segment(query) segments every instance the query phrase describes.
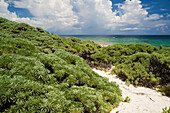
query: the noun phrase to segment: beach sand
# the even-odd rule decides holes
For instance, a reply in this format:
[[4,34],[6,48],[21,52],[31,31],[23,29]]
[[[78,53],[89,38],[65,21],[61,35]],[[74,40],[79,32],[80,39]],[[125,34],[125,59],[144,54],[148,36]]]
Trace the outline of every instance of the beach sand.
[[96,69],[92,69],[101,76],[109,78],[109,81],[112,82],[116,82],[119,86],[122,91],[122,96],[124,99],[128,96],[130,98],[130,102],[129,103],[125,102],[121,102],[118,107],[113,109],[111,112],[112,113],[160,113],[164,110],[161,109],[167,107],[169,108],[170,104],[170,98],[166,97],[167,96],[162,96],[160,93],[155,90],[149,89],[150,88],[141,87],[137,87],[137,88],[132,85],[128,86],[122,81],[118,78],[117,79],[117,75],[111,75],[109,71],[107,72],[101,71]]
[[96,41],[94,42],[102,46],[103,47],[105,47],[115,45],[115,43],[108,43],[98,42]]

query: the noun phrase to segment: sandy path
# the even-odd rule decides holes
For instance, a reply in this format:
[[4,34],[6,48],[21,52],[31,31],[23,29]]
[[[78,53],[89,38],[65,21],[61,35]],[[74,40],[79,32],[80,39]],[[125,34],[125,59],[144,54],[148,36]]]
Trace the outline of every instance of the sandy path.
[[160,113],[162,112],[162,108],[169,107],[170,105],[170,98],[163,96],[158,92],[154,90],[148,88],[140,87],[135,88],[133,85],[128,86],[122,81],[118,78],[116,78],[116,75],[111,75],[109,74],[111,73],[102,71],[94,69],[92,70],[94,71],[100,75],[104,77],[110,78],[109,79],[110,83],[111,81],[115,82],[119,85],[121,90],[122,90],[122,95],[125,100],[126,96],[127,96],[132,100],[129,103],[125,102],[121,102],[119,106],[111,111],[111,113]]

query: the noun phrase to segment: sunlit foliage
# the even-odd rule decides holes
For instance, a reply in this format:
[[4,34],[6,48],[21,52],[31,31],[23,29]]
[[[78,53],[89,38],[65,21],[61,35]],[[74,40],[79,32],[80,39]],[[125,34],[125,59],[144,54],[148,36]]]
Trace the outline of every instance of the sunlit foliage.
[[[121,99],[121,91],[116,83],[110,82],[107,79],[100,76],[94,72],[92,70],[85,60],[76,55],[87,57],[83,52],[90,50],[92,45],[96,48],[100,48],[100,45],[88,41],[84,42],[78,39],[74,38],[67,38],[61,37],[55,34],[51,35],[47,33],[41,28],[35,28],[26,24],[13,22],[3,18],[0,18],[0,112],[44,112],[56,112],[79,113],[88,112],[93,113],[100,112],[105,113],[110,111],[120,103]],[[72,53],[77,54],[77,55],[70,54]]]

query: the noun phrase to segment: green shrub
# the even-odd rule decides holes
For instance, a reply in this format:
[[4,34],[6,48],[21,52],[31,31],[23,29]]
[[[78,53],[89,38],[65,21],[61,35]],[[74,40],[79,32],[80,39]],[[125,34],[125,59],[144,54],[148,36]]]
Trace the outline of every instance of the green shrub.
[[162,109],[164,111],[161,113],[170,113],[170,107],[168,108],[166,107]]
[[[21,111],[24,112],[48,112],[65,112],[63,111],[72,112],[78,112],[79,110],[82,112],[94,112],[98,111],[105,112],[111,111],[111,109],[119,104],[121,95],[121,91],[115,83],[110,82],[106,79],[93,72],[85,62],[85,61],[77,56],[72,55],[64,51],[61,51],[54,54],[36,54],[32,57],[28,57],[17,55],[0,55],[0,73],[1,75],[0,96],[2,96],[0,103],[2,111],[13,112]],[[68,59],[64,58],[68,57]]]
[[[85,42],[75,38],[67,38],[61,37],[55,34],[51,35],[45,32],[38,28],[35,31],[35,28],[23,23],[21,24],[0,18],[1,25],[0,29],[0,112],[61,112],[76,113],[89,112],[93,113],[98,112],[108,112],[118,105],[121,100],[121,91],[116,83],[110,82],[106,79],[93,72],[91,68],[86,64],[85,60],[77,56],[67,52],[65,52],[69,50],[73,50],[77,55],[82,55],[90,58],[89,54],[93,54],[100,46],[92,42],[85,41]],[[87,54],[82,53],[86,51]]]
[[170,83],[166,84],[168,85],[161,85],[163,86],[159,87],[159,91],[164,95],[166,95],[170,97]]
[[41,33],[45,33],[45,30],[41,29],[43,28],[37,27],[36,26],[36,30],[40,32]]
[[137,86],[155,87],[159,86],[161,91],[162,91],[167,95],[169,95],[169,82],[170,54],[169,48],[162,47],[158,48],[147,44],[130,44],[126,45],[122,44],[117,44],[112,46],[104,47],[89,41],[82,41],[73,37],[69,38],[61,37],[55,34],[49,35],[51,34],[45,32],[42,28],[35,28],[26,24],[13,22],[3,18],[0,18],[0,94],[0,112],[70,112],[74,113],[89,112],[109,112],[113,108],[117,106],[121,100],[121,91],[115,83],[111,82],[107,79],[100,76],[91,70],[90,67],[104,67],[106,68],[112,65],[117,66],[111,71],[129,84],[131,83]]
[[[166,57],[166,55],[154,52],[154,53],[151,54],[147,53],[139,53],[128,56],[122,56],[121,55],[120,60],[118,60],[116,64],[116,68],[112,70],[112,73],[114,73],[118,75],[121,79],[125,81],[129,84],[129,83],[133,84],[137,86],[154,87],[159,87],[160,91],[162,91],[168,96],[170,95],[169,91],[169,87],[170,76],[169,78],[170,72],[170,62],[169,57]],[[158,52],[160,52],[159,50]]]
[[129,103],[131,100],[128,96],[124,99],[124,103],[125,102]]
[[0,37],[0,50],[2,53],[0,54],[18,54],[27,56],[31,55],[37,51],[35,47],[30,41],[23,39],[18,38],[12,39],[14,38],[9,38],[3,37],[5,38]]

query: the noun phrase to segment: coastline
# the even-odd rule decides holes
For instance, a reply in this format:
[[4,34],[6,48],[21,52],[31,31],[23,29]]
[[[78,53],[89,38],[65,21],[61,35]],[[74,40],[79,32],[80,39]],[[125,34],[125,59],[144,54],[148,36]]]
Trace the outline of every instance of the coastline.
[[93,41],[96,43],[102,46],[103,47],[111,46],[117,44],[115,43],[109,43],[99,42]]
[[[67,38],[71,37],[75,37],[84,41],[90,40],[88,41],[94,41],[94,42],[103,44],[103,43],[107,45],[107,44],[112,45],[120,43],[125,44],[146,44],[144,43],[148,44],[158,47],[161,45],[165,47],[170,47],[170,37],[168,34],[167,36],[161,35],[100,35],[102,36],[98,35],[91,35],[93,36],[89,35],[66,35]],[[63,34],[62,36],[64,36]]]
[[98,43],[100,46],[105,47],[111,46],[112,45],[106,44]]
[[[112,68],[114,68],[114,66],[111,66],[113,67],[106,72],[103,70],[98,69],[94,68],[93,71],[99,74],[100,76],[105,77],[109,79],[109,82],[116,82],[116,83],[122,91],[122,96],[124,101],[126,97],[130,98],[130,102],[126,102],[122,101],[119,105],[119,106],[113,109],[110,113],[161,113],[163,112],[163,108],[167,107],[167,109],[170,105],[170,99],[168,96],[164,96],[159,92],[155,90],[149,88],[143,87],[136,87],[131,84],[129,86],[123,81],[116,76],[118,75],[113,74],[112,76],[111,72]],[[104,43],[98,42],[94,42],[98,44],[99,44],[103,47],[107,47],[115,44]]]
[[[161,112],[161,109],[170,106],[170,100],[166,98],[154,90],[148,89],[151,87],[155,88],[159,86],[162,93],[170,97],[169,88],[169,69],[169,56],[170,48],[160,46],[160,48],[147,44],[133,44],[125,45],[120,41],[121,44],[117,44],[116,41],[110,41],[109,38],[100,40],[96,36],[96,41],[84,41],[73,37],[69,38],[61,37],[55,34],[50,34],[41,28],[35,28],[23,23],[16,23],[0,17],[0,20],[4,26],[0,26],[1,30],[0,45],[0,68],[1,66],[0,72],[2,75],[0,78],[1,83],[0,92],[2,92],[0,95],[4,97],[0,103],[0,111],[5,112],[30,112],[28,111],[37,112],[45,111],[54,112],[64,111],[76,113],[77,112],[101,112],[105,113],[110,111],[115,108],[113,112],[132,113],[137,112],[141,113],[146,112]],[[133,85],[128,86],[123,82],[125,79],[127,84],[135,84]],[[110,75],[109,71],[116,74],[118,75]],[[117,67],[111,71],[110,69],[114,68],[113,64]],[[143,87],[135,87],[133,86],[145,86]],[[23,101],[28,103],[26,106]],[[120,103],[123,99],[124,97],[124,102]],[[117,84],[109,82],[117,82]],[[12,99],[8,99],[10,95]],[[97,68],[92,70],[93,67]],[[118,40],[112,37],[110,38]],[[23,105],[25,109],[22,109]],[[97,70],[102,69],[103,71]],[[107,46],[111,44],[112,46]],[[27,92],[32,92],[28,94]],[[105,77],[110,79],[103,78]]]

